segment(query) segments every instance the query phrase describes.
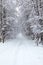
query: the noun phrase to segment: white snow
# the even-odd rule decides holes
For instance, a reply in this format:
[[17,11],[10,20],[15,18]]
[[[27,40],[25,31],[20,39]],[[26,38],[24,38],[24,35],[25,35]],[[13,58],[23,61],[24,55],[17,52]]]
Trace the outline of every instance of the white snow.
[[4,43],[0,43],[0,65],[43,65],[43,46],[36,46],[34,42],[34,41],[29,39],[29,40],[24,38],[20,33],[14,41],[14,39],[12,40],[7,41],[3,44]]

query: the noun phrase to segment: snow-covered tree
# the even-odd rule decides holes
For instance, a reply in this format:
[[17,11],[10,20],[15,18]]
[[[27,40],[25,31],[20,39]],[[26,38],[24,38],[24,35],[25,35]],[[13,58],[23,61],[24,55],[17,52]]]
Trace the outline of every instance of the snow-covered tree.
[[[36,38],[37,32],[39,34],[43,29],[43,17],[42,12],[43,14],[42,10],[43,10],[42,4],[42,0],[24,0],[26,1],[22,0],[1,0],[1,2],[3,6],[1,8],[3,9],[1,9],[3,14],[1,18],[0,19],[1,20],[2,17],[2,24],[1,23],[2,27],[0,30],[1,32],[2,30],[2,33],[3,37],[5,37],[5,39],[8,39],[16,37],[17,34],[21,32],[23,35],[28,36],[33,36],[34,37],[35,36]],[[0,10],[0,12],[1,12],[1,11]],[[0,16],[1,16],[1,15],[0,14]],[[3,34],[4,34],[5,35],[3,35]],[[1,22],[1,21],[0,21],[0,22]],[[4,38],[3,38],[3,39],[4,39]]]

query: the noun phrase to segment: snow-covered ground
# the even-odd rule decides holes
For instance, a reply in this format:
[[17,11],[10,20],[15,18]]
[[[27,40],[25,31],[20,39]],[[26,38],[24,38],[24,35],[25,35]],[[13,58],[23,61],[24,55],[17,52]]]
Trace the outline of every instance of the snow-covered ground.
[[24,38],[20,33],[14,41],[14,39],[7,42],[7,41],[3,44],[4,43],[0,43],[0,65],[43,65],[43,46],[36,46],[33,40],[29,40]]

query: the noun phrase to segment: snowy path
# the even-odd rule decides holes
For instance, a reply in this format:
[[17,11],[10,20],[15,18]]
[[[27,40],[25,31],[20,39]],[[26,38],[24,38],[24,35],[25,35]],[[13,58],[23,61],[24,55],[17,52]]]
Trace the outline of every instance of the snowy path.
[[23,36],[19,35],[18,34],[17,39],[13,40],[10,40],[8,43],[7,40],[4,44],[0,43],[0,65],[43,65],[43,47],[39,46],[38,47],[34,45],[34,41],[30,40],[26,40]]

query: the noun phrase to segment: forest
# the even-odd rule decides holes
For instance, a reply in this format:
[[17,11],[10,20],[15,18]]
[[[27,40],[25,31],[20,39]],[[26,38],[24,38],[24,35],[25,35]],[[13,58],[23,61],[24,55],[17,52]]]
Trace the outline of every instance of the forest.
[[11,39],[15,39],[18,34],[21,33],[22,33],[23,36],[29,39],[30,37],[32,40],[36,40],[37,46],[39,42],[40,44],[40,41],[43,45],[43,0],[24,0],[26,1],[22,0],[0,0],[0,42],[3,42],[3,44],[6,40]]

